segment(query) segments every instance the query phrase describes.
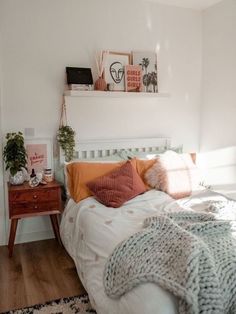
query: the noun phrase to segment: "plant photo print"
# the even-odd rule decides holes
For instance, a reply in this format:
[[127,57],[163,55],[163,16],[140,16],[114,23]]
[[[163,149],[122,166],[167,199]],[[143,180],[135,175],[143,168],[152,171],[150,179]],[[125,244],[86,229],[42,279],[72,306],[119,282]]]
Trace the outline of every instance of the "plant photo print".
[[133,65],[140,65],[142,68],[142,90],[143,92],[156,93],[158,92],[158,88],[157,69],[157,56],[155,52],[143,52],[133,51],[132,54]]

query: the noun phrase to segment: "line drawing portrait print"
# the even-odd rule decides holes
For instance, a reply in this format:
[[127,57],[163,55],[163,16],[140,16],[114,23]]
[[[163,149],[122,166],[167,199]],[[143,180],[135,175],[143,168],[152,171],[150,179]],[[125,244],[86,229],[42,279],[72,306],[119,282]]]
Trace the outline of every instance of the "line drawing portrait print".
[[109,69],[111,77],[112,77],[113,81],[117,84],[119,84],[122,80],[124,76],[124,68],[121,62],[117,62],[117,61],[111,64]]
[[125,71],[124,67],[130,64],[130,53],[117,52],[109,51],[110,52],[105,51],[103,52],[104,64],[104,69],[103,76],[107,84],[111,84],[115,85],[113,91],[125,91]]

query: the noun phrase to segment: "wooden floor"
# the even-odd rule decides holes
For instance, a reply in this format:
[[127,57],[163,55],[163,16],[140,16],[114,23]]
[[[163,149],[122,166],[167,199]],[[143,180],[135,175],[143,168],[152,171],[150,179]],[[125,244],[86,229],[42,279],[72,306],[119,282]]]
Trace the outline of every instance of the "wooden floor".
[[79,279],[73,262],[64,249],[60,246],[55,239],[40,241],[15,245],[12,259],[8,257],[8,250],[6,246],[0,247],[0,312],[32,305],[63,297],[78,295],[84,293],[85,291]]

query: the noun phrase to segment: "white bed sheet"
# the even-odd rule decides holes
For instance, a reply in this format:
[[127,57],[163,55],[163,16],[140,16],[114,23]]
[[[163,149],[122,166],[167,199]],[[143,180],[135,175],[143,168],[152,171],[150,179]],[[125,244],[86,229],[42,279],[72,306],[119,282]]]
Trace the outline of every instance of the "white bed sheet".
[[65,210],[62,218],[60,230],[63,243],[65,247],[75,262],[79,276],[83,284],[89,295],[92,306],[94,307],[98,314],[177,314],[177,301],[175,297],[155,284],[149,283],[143,284],[138,286],[118,299],[111,299],[105,294],[103,284],[103,274],[104,266],[108,257],[112,252],[116,245],[134,233],[140,231],[143,227],[143,221],[146,217],[155,215],[157,213],[178,211],[184,208],[189,210],[191,205],[195,210],[202,210],[212,199],[216,201],[226,199],[220,195],[210,191],[204,191],[188,198],[176,201],[166,194],[157,190],[152,190],[131,200],[121,207],[116,209],[106,207],[101,204],[91,197],[77,203],[70,199]]

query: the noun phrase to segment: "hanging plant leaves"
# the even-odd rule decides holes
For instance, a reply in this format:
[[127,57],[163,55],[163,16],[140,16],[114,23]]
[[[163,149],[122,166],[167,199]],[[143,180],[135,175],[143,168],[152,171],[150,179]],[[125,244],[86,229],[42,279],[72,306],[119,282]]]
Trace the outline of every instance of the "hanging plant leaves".
[[66,125],[67,126],[61,126],[58,131],[57,134],[57,140],[60,146],[64,152],[65,156],[65,158],[67,162],[73,159],[75,151],[74,152],[75,144],[75,132],[70,126]]

